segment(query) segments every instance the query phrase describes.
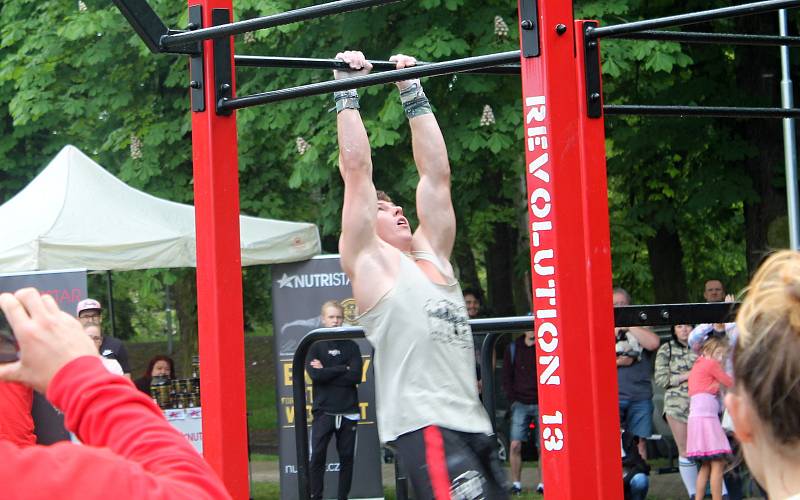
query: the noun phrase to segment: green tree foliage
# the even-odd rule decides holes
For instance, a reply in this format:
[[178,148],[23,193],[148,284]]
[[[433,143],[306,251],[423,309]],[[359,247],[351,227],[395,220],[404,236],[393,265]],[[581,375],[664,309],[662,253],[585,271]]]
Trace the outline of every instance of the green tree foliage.
[[[126,182],[149,193],[180,202],[193,202],[187,58],[151,54],[109,0],[5,0],[0,8],[0,201],[5,201],[29,181],[64,144],[73,143]],[[606,117],[614,277],[640,301],[698,299],[703,279],[713,274],[742,285],[745,274],[744,212],[759,196],[742,164],[755,155],[755,148],[736,120],[663,119]],[[425,79],[424,84],[444,131],[452,164],[454,201],[460,224],[454,259],[467,284],[489,289],[488,301],[499,311],[525,311],[524,272],[529,266],[522,176],[524,171],[519,78],[463,75]],[[516,3],[506,1],[424,0],[396,4],[235,36],[236,53],[330,58],[343,49],[362,49],[371,59],[385,59],[399,51],[430,62],[517,49]],[[336,252],[342,188],[337,168],[335,121],[330,96],[318,96],[237,111],[241,209],[246,214],[318,223],[326,251]],[[754,97],[737,90],[738,50],[731,48],[617,40],[602,41],[605,100],[609,103],[708,104],[753,103]],[[415,176],[409,133],[393,84],[361,90],[362,113],[372,142],[376,185],[390,193],[413,219]],[[723,5],[723,1],[595,0],[576,2],[576,16],[609,24]],[[329,79],[329,73],[303,70],[241,68],[236,71],[238,96]],[[157,302],[165,284],[192,286],[188,270],[118,279],[121,298],[149,311],[164,309]],[[251,327],[269,322],[269,270],[253,268],[244,272],[246,321]],[[235,19],[247,19],[318,3],[310,0],[235,0]],[[170,27],[186,26],[186,4],[175,0],[149,0]],[[132,319],[130,328],[160,328],[148,319]],[[735,29],[730,21],[702,29]],[[191,295],[176,288],[176,298]]]

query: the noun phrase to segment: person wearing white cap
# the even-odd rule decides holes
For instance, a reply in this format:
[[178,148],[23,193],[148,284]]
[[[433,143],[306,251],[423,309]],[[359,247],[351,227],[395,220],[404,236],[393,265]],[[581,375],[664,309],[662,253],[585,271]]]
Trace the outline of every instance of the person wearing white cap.
[[[126,377],[131,378],[131,371],[128,359],[128,352],[123,342],[115,337],[111,337],[106,335],[102,335],[102,342],[99,348],[100,353],[104,358],[117,360],[120,365]],[[84,327],[91,325],[100,325],[102,321],[102,307],[99,301],[91,298],[86,298],[78,303],[76,312],[78,319]]]

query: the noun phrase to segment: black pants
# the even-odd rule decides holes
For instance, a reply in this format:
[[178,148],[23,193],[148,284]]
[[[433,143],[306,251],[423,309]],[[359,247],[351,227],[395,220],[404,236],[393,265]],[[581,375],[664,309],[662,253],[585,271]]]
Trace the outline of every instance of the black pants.
[[508,498],[508,485],[505,473],[498,462],[496,438],[492,435],[458,432],[436,426],[430,426],[402,435],[390,444],[398,455],[402,466],[411,481],[415,500],[491,500]]
[[315,411],[311,429],[310,485],[311,498],[315,500],[322,499],[327,450],[331,438],[335,433],[337,450],[340,464],[338,480],[338,500],[346,500],[351,486],[355,447],[357,422],[340,416],[327,414]]

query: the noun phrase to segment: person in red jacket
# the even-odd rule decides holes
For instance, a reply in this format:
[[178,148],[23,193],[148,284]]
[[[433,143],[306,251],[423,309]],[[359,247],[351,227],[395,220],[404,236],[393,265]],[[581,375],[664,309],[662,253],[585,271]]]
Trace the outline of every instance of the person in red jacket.
[[0,455],[3,459],[0,475],[3,498],[107,498],[113,495],[116,500],[127,498],[190,499],[225,499],[230,497],[217,475],[183,436],[170,426],[152,400],[137,390],[128,379],[111,374],[104,368],[94,345],[76,319],[61,311],[51,297],[30,288],[0,295],[0,306],[16,336],[20,360],[0,365],[0,381],[22,383],[44,394],[65,416],[65,424],[84,444],[59,443],[48,447],[38,446],[19,447],[8,440],[0,440]]

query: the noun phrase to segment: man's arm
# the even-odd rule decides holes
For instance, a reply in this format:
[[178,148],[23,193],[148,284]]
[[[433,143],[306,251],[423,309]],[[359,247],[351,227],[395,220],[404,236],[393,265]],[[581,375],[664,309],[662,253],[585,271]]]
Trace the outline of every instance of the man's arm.
[[13,294],[0,294],[0,305],[17,337],[21,360],[0,366],[0,380],[22,382],[43,393],[64,412],[66,425],[89,447],[61,443],[50,447],[35,446],[19,449],[0,441],[0,453],[6,460],[0,472],[4,495],[13,498],[48,497],[101,497],[111,491],[119,498],[230,498],[220,480],[184,437],[169,424],[150,398],[135,389],[131,382],[106,372],[94,345],[74,318],[60,310],[51,296],[40,296],[35,289],[24,289]]
[[[375,226],[377,206],[377,195],[372,179],[372,167],[370,147],[367,134],[358,109],[346,108],[337,112],[337,133],[339,149],[339,169],[345,186],[342,216],[342,230],[340,240],[341,263],[344,270],[353,278],[356,258],[367,248],[375,243]],[[367,74],[372,67],[360,52],[348,51],[337,54],[336,58],[348,62],[353,72],[334,71],[335,79],[341,79],[358,74]],[[344,97],[341,102],[353,104]]]
[[[416,192],[416,204],[419,226],[414,235],[413,244],[415,249],[430,251],[439,257],[445,266],[451,254],[455,239],[456,223],[451,197],[450,184],[450,167],[445,142],[440,128],[423,92],[419,80],[412,80],[397,83],[405,109],[409,119],[412,136],[412,144],[414,160],[420,177]],[[399,54],[389,59],[396,62],[398,69],[416,65],[416,60],[411,57]],[[427,106],[421,114],[409,112],[409,103],[411,108],[422,101]]]
[[353,343],[351,347],[346,365],[342,365],[345,367],[345,371],[335,378],[332,382],[332,384],[342,386],[349,386],[356,385],[361,382],[362,374],[363,362],[360,351],[357,344]]
[[641,327],[630,327],[629,331],[638,341],[643,348],[649,351],[653,351],[659,348],[660,344],[660,339],[657,334],[656,334],[649,329]]

